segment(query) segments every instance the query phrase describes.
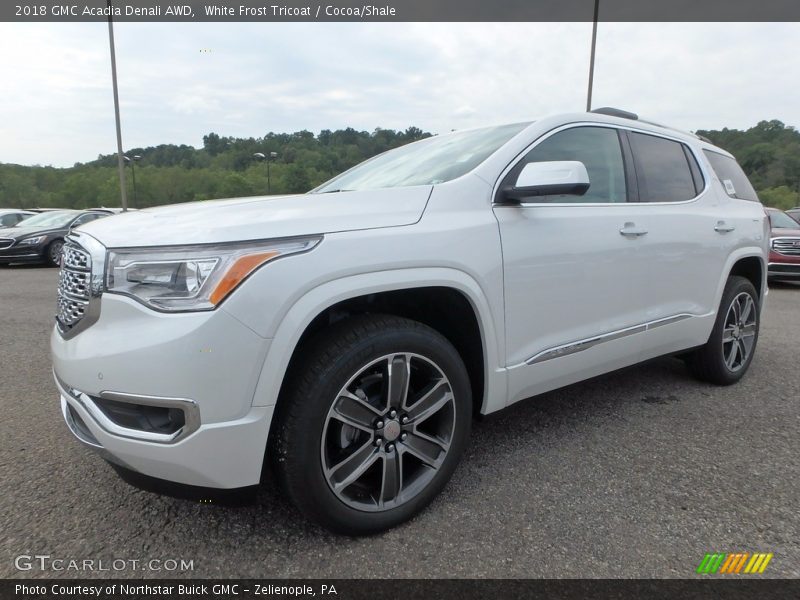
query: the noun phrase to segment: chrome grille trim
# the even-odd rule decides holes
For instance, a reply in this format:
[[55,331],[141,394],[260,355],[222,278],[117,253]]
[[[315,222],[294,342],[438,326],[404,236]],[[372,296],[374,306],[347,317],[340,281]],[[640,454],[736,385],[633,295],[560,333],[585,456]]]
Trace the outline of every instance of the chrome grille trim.
[[795,256],[800,256],[800,237],[795,237],[789,238],[785,237],[783,238],[774,238],[772,241],[772,247],[775,252],[786,255]]
[[88,306],[88,302],[84,302],[72,299],[66,296],[59,290],[57,297],[58,308],[57,319],[61,326],[68,329],[74,326],[85,316]]
[[102,293],[106,251],[105,247],[92,237],[75,231],[67,236],[64,245],[57,295],[57,310],[56,319],[57,329],[63,338],[72,338],[98,320],[100,312],[100,297]]
[[89,300],[90,278],[90,274],[87,272],[74,271],[66,268],[62,268],[59,275],[59,292],[68,297],[72,298]]
[[87,252],[73,244],[76,244],[68,240],[65,243],[63,250],[63,267],[70,269],[84,271],[91,271],[91,258],[88,252]]
[[10,247],[14,244],[15,240],[14,239],[4,238],[0,238],[0,249],[5,249]]

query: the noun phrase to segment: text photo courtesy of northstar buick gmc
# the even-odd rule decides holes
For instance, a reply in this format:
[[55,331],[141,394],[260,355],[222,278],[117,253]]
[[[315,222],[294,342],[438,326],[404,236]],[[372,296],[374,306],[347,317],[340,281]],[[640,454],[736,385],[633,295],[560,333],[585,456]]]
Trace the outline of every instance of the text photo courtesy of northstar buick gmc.
[[696,377],[721,385],[735,384],[747,371],[756,349],[766,284],[770,236],[765,211],[734,157],[697,136],[645,121],[625,111],[607,109],[434,136],[376,156],[304,195],[210,201],[142,210],[89,223],[66,237],[58,295],[59,312],[51,339],[54,373],[65,421],[75,436],[128,475],[187,486],[231,490],[265,483],[279,485],[305,515],[340,533],[367,534],[398,525],[424,508],[445,486],[466,448],[473,416],[492,413],[523,399],[662,355],[681,354]]

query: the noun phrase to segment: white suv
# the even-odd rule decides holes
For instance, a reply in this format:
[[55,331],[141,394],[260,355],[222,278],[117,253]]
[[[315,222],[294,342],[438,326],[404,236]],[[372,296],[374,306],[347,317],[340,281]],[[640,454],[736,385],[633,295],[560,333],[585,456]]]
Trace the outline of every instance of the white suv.
[[73,433],[128,475],[204,488],[233,489],[260,484],[263,465],[272,465],[275,479],[303,512],[335,531],[358,534],[390,528],[417,513],[445,486],[466,447],[473,415],[492,413],[522,399],[661,355],[681,354],[698,377],[722,385],[739,381],[753,359],[765,293],[769,233],[763,208],[733,156],[695,136],[640,120],[630,113],[608,109],[435,136],[385,153],[351,169],[308,194],[193,203],[139,211],[93,222],[68,236],[59,286],[59,312],[52,336],[53,365],[64,417]]

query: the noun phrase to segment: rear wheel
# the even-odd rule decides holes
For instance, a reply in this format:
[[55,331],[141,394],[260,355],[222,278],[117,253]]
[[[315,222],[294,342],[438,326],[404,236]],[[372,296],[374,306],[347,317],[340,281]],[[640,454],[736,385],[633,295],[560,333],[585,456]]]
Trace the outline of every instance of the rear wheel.
[[353,535],[373,533],[397,525],[420,511],[440,492],[451,476],[465,448],[471,424],[471,395],[467,372],[455,348],[435,330],[414,321],[390,316],[364,315],[338,323],[319,336],[296,363],[282,399],[271,447],[279,476],[288,495],[305,514],[332,530]]
[[61,263],[61,258],[64,242],[60,239],[56,239],[50,243],[46,249],[46,260],[49,265],[58,267]]
[[689,361],[693,373],[700,379],[721,385],[729,385],[740,380],[749,368],[756,349],[760,324],[760,308],[758,295],[752,283],[744,277],[733,276],[728,279],[722,298],[716,321],[709,340],[705,345],[694,352]]

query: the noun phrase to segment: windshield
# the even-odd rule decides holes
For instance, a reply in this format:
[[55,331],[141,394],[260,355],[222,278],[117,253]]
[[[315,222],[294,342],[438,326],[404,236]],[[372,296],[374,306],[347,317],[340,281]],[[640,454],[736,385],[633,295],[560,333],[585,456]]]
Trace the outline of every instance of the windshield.
[[471,171],[530,123],[516,123],[506,125],[453,133],[429,138],[386,152],[360,164],[312,191],[318,193],[436,184],[452,180]]
[[774,228],[783,228],[796,229],[800,228],[800,224],[785,213],[776,211],[770,211],[769,214],[771,226]]
[[53,211],[39,214],[28,218],[18,224],[19,227],[38,227],[45,228],[50,227],[52,228],[65,227],[77,216],[77,212],[65,211]]

